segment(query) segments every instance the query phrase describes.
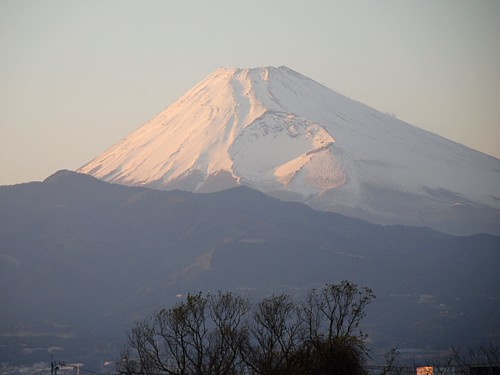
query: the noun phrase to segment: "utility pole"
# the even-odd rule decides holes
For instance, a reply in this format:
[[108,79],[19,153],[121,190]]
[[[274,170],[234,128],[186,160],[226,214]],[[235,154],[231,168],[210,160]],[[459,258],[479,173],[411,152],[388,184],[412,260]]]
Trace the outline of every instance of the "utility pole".
[[65,366],[65,363],[60,361],[57,362],[53,361],[53,356],[51,353],[51,375],[57,375],[57,371],[59,370],[60,366]]

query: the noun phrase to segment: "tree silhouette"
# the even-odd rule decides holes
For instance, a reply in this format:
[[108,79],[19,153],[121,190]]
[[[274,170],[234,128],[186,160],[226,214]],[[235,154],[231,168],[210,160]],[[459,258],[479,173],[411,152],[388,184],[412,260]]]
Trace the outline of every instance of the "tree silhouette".
[[135,324],[129,334],[129,346],[126,350],[118,371],[129,375],[180,374],[208,375],[213,374],[350,374],[354,375],[366,373],[364,367],[366,357],[365,336],[358,329],[360,322],[365,315],[365,309],[375,296],[369,288],[360,288],[347,280],[338,284],[328,284],[319,290],[313,289],[304,300],[297,302],[287,295],[275,295],[263,299],[252,307],[247,299],[236,294],[220,292],[214,295],[201,293],[188,295],[186,300],[167,310],[161,310],[148,319]]

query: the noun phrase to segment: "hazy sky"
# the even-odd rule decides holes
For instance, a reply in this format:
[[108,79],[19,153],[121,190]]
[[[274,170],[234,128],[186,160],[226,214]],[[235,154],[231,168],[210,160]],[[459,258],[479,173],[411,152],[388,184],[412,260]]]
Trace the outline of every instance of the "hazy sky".
[[343,94],[410,123],[481,151],[500,158],[500,1],[441,0],[291,1],[219,1],[59,0],[32,1],[0,0],[0,185],[43,179],[59,169],[77,169],[169,105],[195,84],[220,66],[231,67],[287,66]]

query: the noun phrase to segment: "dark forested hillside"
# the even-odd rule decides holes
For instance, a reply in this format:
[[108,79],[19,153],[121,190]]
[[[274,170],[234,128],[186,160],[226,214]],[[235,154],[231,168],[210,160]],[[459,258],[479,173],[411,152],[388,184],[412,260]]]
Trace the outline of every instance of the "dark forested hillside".
[[[108,184],[86,175],[60,171],[43,182],[0,187],[0,343],[5,361],[38,360],[47,356],[43,348],[56,345],[68,360],[81,360],[79,356],[110,358],[121,350],[116,344],[133,322],[162,307],[169,307],[188,292],[225,290],[259,298],[274,293],[286,293],[294,296],[324,284],[347,280],[371,288],[377,297],[368,310],[364,330],[369,334],[371,346],[381,351],[391,347],[435,349],[471,345],[487,341],[500,342],[500,237],[485,235],[454,237],[425,228],[375,225],[333,213],[319,212],[301,204],[279,201],[256,191],[241,187],[210,194],[195,194],[178,191],[166,192]],[[25,351],[35,346],[43,350]]]

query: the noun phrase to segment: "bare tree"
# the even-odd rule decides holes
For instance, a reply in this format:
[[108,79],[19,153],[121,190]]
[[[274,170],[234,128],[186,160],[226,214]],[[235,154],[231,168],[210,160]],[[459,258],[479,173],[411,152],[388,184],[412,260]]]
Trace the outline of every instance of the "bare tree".
[[290,365],[290,361],[292,357],[297,351],[300,344],[300,336],[301,324],[298,318],[296,307],[290,296],[286,295],[281,295],[265,298],[259,302],[254,311],[253,316],[253,322],[251,326],[251,330],[253,342],[249,354],[249,364],[257,374],[275,374],[288,373],[287,369]]
[[414,375],[416,366],[406,366],[400,362],[399,357],[399,353],[396,348],[392,348],[385,356],[385,362],[384,366],[380,369],[380,375]]
[[189,294],[184,301],[167,310],[161,310],[150,318],[136,324],[129,334],[129,348],[118,371],[131,375],[182,374],[206,375],[267,374],[365,374],[364,363],[366,352],[363,335],[358,330],[359,323],[365,315],[365,307],[375,297],[369,288],[361,288],[344,280],[341,284],[327,284],[320,291],[312,290],[302,303],[295,303],[289,295],[281,295],[265,298],[252,308],[247,299],[231,293],[205,294]]
[[219,292],[217,296],[210,296],[208,313],[211,320],[215,326],[209,336],[209,342],[206,349],[209,360],[209,365],[205,373],[222,374],[235,374],[239,372],[244,364],[243,351],[247,346],[248,338],[247,316],[250,306],[248,300],[240,296],[235,295],[231,293],[223,293]]
[[307,296],[299,311],[301,320],[305,328],[302,348],[297,358],[302,360],[300,373],[328,374],[332,373],[347,374],[365,374],[364,364],[368,353],[365,346],[365,336],[358,329],[361,320],[366,315],[365,308],[375,297],[371,289],[367,288],[361,288],[349,281],[343,281],[339,284],[327,284],[320,290],[313,289]]
[[347,337],[362,336],[362,332],[356,332],[362,319],[366,314],[365,308],[375,297],[371,289],[365,287],[361,288],[351,282],[343,280],[340,284],[327,284],[320,290],[313,289],[308,295],[301,309],[301,316],[306,325],[310,340],[315,341],[319,341],[326,340],[332,342],[342,337]]
[[487,345],[483,345],[473,348],[472,347],[465,350],[458,348],[452,348],[451,362],[454,364],[457,374],[482,374],[487,375],[500,373],[500,353],[499,348],[494,345],[491,344]]
[[199,294],[188,295],[186,301],[179,303],[169,310],[161,310],[150,319],[137,323],[129,335],[129,342],[137,359],[128,359],[123,365],[126,373],[133,374],[156,374],[160,373],[173,374],[237,374],[243,360],[241,355],[242,349],[245,345],[248,335],[244,317],[248,310],[248,301],[230,293],[220,293],[215,296]]
[[207,298],[198,293],[197,295],[188,295],[186,302],[179,303],[169,310],[161,310],[149,319],[137,323],[129,335],[129,342],[136,358],[127,360],[124,366],[127,372],[131,374],[137,373],[142,374],[157,374],[161,372],[169,374],[202,374],[205,354],[203,349],[208,333],[206,322],[205,313],[207,302]]

